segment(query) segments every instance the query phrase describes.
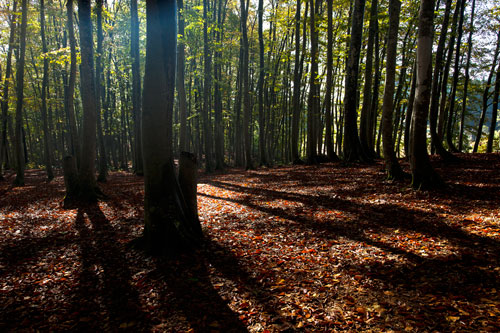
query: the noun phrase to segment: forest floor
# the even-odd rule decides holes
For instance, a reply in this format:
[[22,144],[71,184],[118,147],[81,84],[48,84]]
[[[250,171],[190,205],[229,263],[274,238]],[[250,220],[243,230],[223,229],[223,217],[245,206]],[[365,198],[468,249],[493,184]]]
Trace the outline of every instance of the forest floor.
[[42,170],[26,171],[26,187],[11,188],[14,174],[8,173],[5,181],[0,182],[0,331],[190,331],[194,332],[391,331],[500,331],[500,154],[460,155],[462,162],[448,166],[434,158],[433,164],[449,185],[446,189],[430,192],[412,190],[408,184],[385,181],[384,164],[342,166],[339,162],[314,166],[286,166],[252,171],[230,170],[225,174],[201,176],[199,183],[199,211],[206,238],[205,246],[193,254],[172,259],[152,257],[129,246],[130,241],[140,236],[143,228],[143,179],[126,172],[111,172],[107,183],[100,185],[110,199],[75,209],[63,209],[64,184],[61,176],[46,184]]

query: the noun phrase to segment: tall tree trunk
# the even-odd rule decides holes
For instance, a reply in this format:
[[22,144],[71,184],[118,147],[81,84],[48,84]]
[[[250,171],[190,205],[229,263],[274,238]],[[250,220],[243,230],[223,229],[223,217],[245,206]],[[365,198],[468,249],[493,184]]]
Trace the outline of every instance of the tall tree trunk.
[[77,67],[76,44],[73,22],[73,0],[68,0],[66,4],[67,25],[68,37],[70,48],[70,71],[68,80],[68,84],[65,90],[65,106],[69,124],[70,134],[70,150],[72,155],[76,158],[77,166],[80,164],[81,153],[80,144],[74,106],[74,97]]
[[184,7],[183,0],[177,0],[178,12],[178,32],[179,38],[177,46],[177,92],[179,107],[180,128],[179,133],[179,148],[181,152],[189,150],[187,136],[187,122],[186,103],[185,78],[185,42],[186,38],[184,28],[185,21],[184,18]]
[[203,17],[204,59],[204,72],[203,95],[203,111],[202,115],[203,119],[203,127],[205,150],[205,166],[206,172],[212,172],[214,168],[213,166],[212,135],[211,112],[211,105],[210,100],[212,76],[211,51],[209,43],[208,29],[209,21],[208,15],[209,9],[209,0],[203,0]]
[[300,46],[300,24],[301,0],[297,0],[296,8],[295,21],[295,47],[294,70],[294,77],[292,121],[291,146],[292,160],[294,164],[298,163],[300,161],[299,150],[299,136],[300,114],[301,77]]
[[412,187],[420,189],[436,187],[442,184],[442,181],[431,165],[427,150],[426,136],[427,134],[427,120],[429,108],[432,82],[432,53],[434,0],[422,0],[420,5],[419,18],[417,48],[417,81],[415,102],[412,116],[409,145],[410,153],[410,165],[412,173]]
[[410,155],[409,146],[410,128],[413,111],[415,97],[416,89],[416,79],[417,77],[416,58],[412,67],[412,77],[410,90],[410,94],[408,102],[408,106],[405,118],[404,141],[404,147],[405,157],[408,159]]
[[79,171],[79,191],[78,196],[80,199],[92,201],[97,199],[95,172],[96,142],[96,121],[97,117],[95,84],[94,73],[94,60],[91,12],[90,0],[78,0],[78,11],[80,30],[80,44],[81,56],[80,79],[80,93],[82,101],[83,111],[83,116],[82,133],[83,143],[81,147],[81,153]]
[[482,134],[482,129],[484,124],[485,116],[487,111],[488,105],[489,90],[492,83],[492,79],[495,73],[495,69],[500,49],[500,33],[497,33],[497,42],[493,60],[490,71],[482,97],[482,110],[479,122],[475,141],[473,151],[474,153],[477,152],[481,138]]
[[465,68],[465,80],[463,92],[463,99],[462,106],[460,127],[459,138],[459,143],[458,150],[461,151],[463,150],[463,140],[465,121],[465,117],[467,100],[469,77],[469,73],[471,54],[472,46],[473,40],[472,42],[472,37],[474,30],[474,22],[475,4],[475,0],[472,0],[470,28],[467,45],[468,46],[467,57]]
[[334,77],[333,68],[333,0],[327,0],[328,31],[327,32],[327,70],[326,84],[325,103],[325,127],[326,125],[325,136],[326,150],[328,158],[331,160],[338,160],[338,157],[335,153],[333,144],[332,129],[332,93],[333,75]]
[[[215,143],[215,163],[216,161],[215,170],[224,170],[224,140],[222,100],[222,89],[221,85],[222,77],[222,55],[220,49],[216,49],[214,56],[214,118],[215,122],[214,126],[215,131],[214,135]],[[217,16],[217,28],[215,32],[217,45],[222,44],[223,34],[223,18],[225,10],[225,6],[223,9],[223,0],[218,0],[218,9],[216,10]]]
[[96,76],[95,74],[96,86],[96,112],[97,128],[99,144],[99,171],[97,180],[104,183],[106,180],[108,167],[107,162],[104,133],[103,131],[101,115],[103,91],[104,90],[103,83],[103,71],[102,67],[103,51],[103,27],[102,22],[103,0],[96,0],[96,4],[97,32]]
[[251,114],[249,84],[249,46],[247,32],[248,1],[245,6],[245,0],[240,0],[241,16],[242,50],[243,48],[242,73],[241,71],[242,83],[243,105],[243,133],[245,157],[245,165],[246,169],[252,169],[253,167],[252,159],[251,142],[250,122]]
[[22,125],[23,119],[22,115],[23,113],[24,89],[24,75],[26,43],[27,18],[28,4],[27,0],[22,0],[22,17],[19,41],[19,54],[16,71],[17,97],[15,123],[15,144],[16,166],[16,176],[14,184],[18,186],[23,186],[25,181],[24,179],[25,155],[23,152],[23,123]]
[[175,175],[172,147],[172,120],[175,77],[176,23],[175,0],[147,0],[146,4],[147,18],[147,42],[142,115],[144,153],[144,174],[145,190],[144,213],[145,226],[144,231],[144,239],[147,249],[157,253],[164,254],[178,251],[180,247],[196,243],[196,235],[201,235],[201,228],[195,232],[188,219],[189,213],[186,208],[182,194]]
[[497,121],[499,101],[500,85],[500,64],[498,65],[496,76],[496,81],[493,99],[492,112],[488,138],[486,152],[490,154],[493,150],[493,144],[496,127]]
[[[6,161],[8,159],[7,138],[8,110],[9,90],[10,78],[12,74],[12,51],[13,53],[16,25],[16,15],[12,14],[10,18],[10,25],[9,46],[7,54],[6,63],[6,71],[3,83],[3,87],[1,105],[1,113],[2,117],[0,139],[0,180],[3,176],[2,173],[4,162],[4,157]],[[16,12],[17,5],[17,1],[13,1],[12,13]]]
[[359,62],[361,47],[363,24],[363,20],[365,0],[355,0],[352,16],[352,24],[349,51],[347,61],[346,78],[344,104],[345,115],[344,126],[343,159],[348,162],[359,161],[367,162],[371,161],[370,157],[364,152],[358,135],[357,122],[357,98],[359,66]]
[[464,18],[464,12],[466,4],[466,0],[461,0],[460,15],[457,33],[458,33],[456,47],[453,80],[452,87],[452,91],[449,99],[450,103],[447,126],[447,131],[446,136],[449,149],[454,152],[458,151],[453,142],[453,117],[455,113],[455,106],[456,92],[458,84],[459,75],[460,69],[461,45],[461,41],[463,32],[462,30]]
[[389,27],[387,45],[386,76],[382,110],[382,123],[383,149],[386,171],[389,179],[400,179],[405,176],[398,162],[394,149],[393,127],[394,95],[395,88],[397,45],[398,40],[399,18],[401,4],[399,0],[390,0],[389,7]]
[[374,127],[371,123],[373,120],[373,116],[371,115],[372,107],[372,92],[373,52],[374,44],[378,26],[378,0],[372,0],[371,2],[369,28],[369,34],[367,44],[365,71],[362,108],[360,118],[360,138],[363,149],[369,155],[374,158],[375,154],[372,137],[372,133],[369,129]]
[[264,103],[263,97],[264,91],[265,65],[264,52],[263,24],[263,0],[259,0],[258,5],[258,27],[259,49],[259,65],[258,94],[258,103],[259,125],[259,141],[260,161],[260,165],[268,165],[266,147],[266,130],[265,126]]
[[318,38],[316,26],[316,5],[319,0],[310,0],[310,22],[311,50],[310,60],[311,66],[309,88],[308,103],[307,126],[307,163],[312,164],[317,163],[317,122],[319,115],[319,100],[318,77]]
[[40,25],[42,44],[42,51],[44,55],[43,59],[43,75],[41,91],[41,113],[43,126],[44,138],[44,153],[47,176],[48,180],[52,180],[54,176],[52,168],[52,150],[49,129],[47,115],[47,100],[46,95],[48,87],[48,75],[49,65],[47,56],[47,44],[45,34],[45,9],[44,0],[40,0]]
[[143,175],[144,172],[143,167],[142,145],[141,118],[141,87],[140,64],[139,41],[139,24],[137,4],[137,0],[130,0],[131,26],[131,49],[130,49],[132,61],[132,112],[134,124],[134,173],[138,175]]
[[432,145],[440,156],[446,159],[450,159],[453,156],[443,146],[441,138],[439,137],[437,128],[438,122],[438,112],[440,92],[439,87],[439,83],[443,76],[443,56],[445,47],[449,18],[451,10],[452,0],[447,0],[445,10],[440,36],[436,52],[435,65],[432,86],[430,107],[429,116],[430,130]]

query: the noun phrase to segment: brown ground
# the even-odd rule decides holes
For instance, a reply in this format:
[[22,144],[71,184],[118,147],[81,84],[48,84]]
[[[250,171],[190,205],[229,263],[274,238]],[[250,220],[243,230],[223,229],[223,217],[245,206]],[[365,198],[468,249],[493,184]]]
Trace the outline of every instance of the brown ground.
[[42,170],[28,170],[25,187],[11,189],[12,173],[0,185],[0,331],[193,331],[197,332],[262,331],[500,331],[500,154],[462,155],[462,163],[447,166],[439,161],[432,162],[448,184],[448,189],[431,192],[416,192],[406,184],[385,181],[382,164],[343,166],[336,163],[317,166],[288,166],[247,172],[232,170],[226,174],[201,177],[199,187],[199,208],[207,244],[193,255],[170,259],[151,257],[127,245],[142,232],[142,178],[123,172],[113,172],[102,189],[110,198],[98,204],[67,210],[60,207],[65,190],[60,176],[47,185]]

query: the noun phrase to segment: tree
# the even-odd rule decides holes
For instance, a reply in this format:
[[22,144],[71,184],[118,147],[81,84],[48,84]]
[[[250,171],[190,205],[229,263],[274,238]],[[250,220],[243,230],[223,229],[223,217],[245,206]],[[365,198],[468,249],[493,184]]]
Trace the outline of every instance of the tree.
[[319,98],[318,75],[318,34],[316,24],[316,9],[317,5],[320,0],[310,0],[310,24],[311,46],[310,64],[311,64],[308,101],[307,126],[307,163],[312,164],[317,163],[317,136],[319,116]]
[[413,110],[411,124],[409,145],[410,155],[410,165],[412,173],[412,187],[420,189],[425,189],[439,186],[443,184],[441,179],[432,167],[427,150],[426,136],[427,130],[427,121],[430,99],[432,80],[432,41],[434,10],[434,0],[422,0],[420,5],[418,31],[417,48],[417,72],[416,93]]
[[178,12],[178,32],[180,39],[177,46],[177,90],[179,105],[180,131],[179,129],[179,148],[181,152],[188,150],[187,131],[186,97],[185,82],[185,42],[186,38],[184,28],[185,21],[184,20],[185,15],[184,10],[183,0],[177,0]]
[[491,120],[489,130],[486,153],[491,153],[493,149],[493,142],[496,128],[498,112],[499,101],[500,85],[500,63],[497,68],[496,77],[496,81],[494,91],[492,110]]
[[96,5],[97,33],[97,42],[95,74],[95,81],[96,90],[95,95],[96,101],[96,110],[97,130],[99,146],[99,170],[97,180],[104,183],[106,180],[108,167],[107,166],[107,160],[104,135],[102,126],[101,113],[103,102],[104,93],[102,61],[103,57],[103,38],[104,40],[103,31],[102,17],[103,5],[103,0],[96,0]]
[[145,185],[144,218],[145,222],[144,235],[145,246],[150,250],[157,253],[170,253],[176,251],[181,247],[196,244],[201,236],[201,227],[196,222],[186,205],[175,174],[172,146],[172,120],[176,64],[176,7],[175,0],[147,0],[146,4],[147,18],[147,35],[146,58],[144,81],[142,122],[143,129],[144,179]]
[[399,17],[401,4],[399,0],[391,0],[389,4],[389,28],[387,42],[386,76],[382,110],[382,125],[383,149],[386,171],[389,179],[399,179],[404,178],[404,173],[399,164],[394,149],[393,126],[394,95],[395,85],[396,58],[399,22]]
[[44,53],[43,68],[43,76],[41,96],[41,112],[43,125],[44,139],[44,148],[47,177],[50,182],[54,177],[52,166],[52,151],[47,114],[47,100],[46,95],[48,88],[48,74],[49,65],[47,55],[47,44],[45,36],[45,9],[44,0],[40,0],[40,27],[42,43],[42,52]]
[[73,22],[73,0],[68,0],[66,4],[67,26],[68,36],[70,48],[70,72],[67,85],[65,88],[65,108],[68,119],[70,134],[70,151],[72,156],[76,157],[78,166],[81,156],[81,152],[79,139],[74,106],[74,96],[76,77],[77,64],[76,45]]
[[139,23],[137,7],[137,0],[130,0],[130,6],[131,22],[130,26],[131,32],[130,49],[130,53],[132,60],[132,110],[134,125],[134,172],[138,175],[143,175],[142,139],[141,126],[141,88],[140,65],[139,40]]
[[[15,32],[16,22],[16,15],[12,14],[10,18],[10,23],[9,46],[7,54],[6,65],[6,70],[5,77],[3,83],[3,87],[1,105],[1,114],[2,118],[0,138],[0,179],[3,177],[2,172],[3,168],[4,160],[7,156],[7,133],[8,111],[9,89],[9,81],[12,74],[12,55],[14,47]],[[17,1],[13,1],[12,10],[13,14],[16,10],[17,6]]]
[[300,99],[301,73],[300,50],[300,20],[301,4],[301,0],[297,0],[295,18],[295,46],[294,69],[293,89],[292,122],[291,145],[292,160],[294,164],[300,163],[299,149],[299,133],[300,111]]
[[359,66],[359,62],[361,47],[363,24],[363,20],[365,0],[355,0],[352,16],[351,32],[349,50],[347,61],[344,106],[344,111],[345,115],[344,126],[343,159],[347,162],[360,161],[367,162],[372,161],[363,149],[358,135],[357,124],[357,95]]
[[80,199],[92,201],[97,199],[97,188],[95,176],[96,136],[96,123],[97,119],[96,98],[95,82],[94,77],[94,57],[90,0],[78,0],[78,11],[80,34],[81,65],[80,70],[80,84],[83,112],[82,132],[83,142],[81,146],[81,153],[79,169],[79,185],[77,197]]
[[266,144],[265,136],[266,136],[265,126],[264,107],[264,88],[265,70],[264,47],[263,24],[263,14],[264,10],[263,5],[263,0],[259,0],[258,5],[258,27],[259,49],[259,68],[258,91],[258,103],[259,125],[259,140],[260,162],[261,165],[268,165],[267,157]]
[[246,169],[252,169],[253,167],[251,149],[250,117],[251,117],[249,84],[249,47],[247,31],[247,21],[249,2],[245,5],[245,0],[240,0],[241,30],[242,63],[241,71],[242,83],[243,107],[243,138],[245,157],[245,165]]
[[15,122],[15,144],[16,166],[16,177],[14,181],[14,185],[23,186],[25,181],[24,179],[25,157],[23,146],[23,118],[24,86],[25,55],[26,49],[26,38],[28,6],[27,0],[22,0],[21,6],[22,10],[21,27],[19,41],[19,54],[16,69],[16,80],[17,86],[16,90],[17,96]]

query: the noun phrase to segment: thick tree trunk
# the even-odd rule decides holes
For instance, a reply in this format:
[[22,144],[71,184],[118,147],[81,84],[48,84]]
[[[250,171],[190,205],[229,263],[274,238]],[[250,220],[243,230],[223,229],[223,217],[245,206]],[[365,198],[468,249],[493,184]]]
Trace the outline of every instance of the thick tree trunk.
[[417,48],[417,79],[416,94],[411,124],[409,147],[410,151],[410,165],[412,173],[412,187],[422,189],[441,186],[442,181],[431,165],[427,150],[427,122],[430,100],[432,81],[432,41],[434,6],[434,0],[422,0],[420,4]]
[[132,112],[134,124],[134,173],[138,175],[143,175],[144,172],[143,167],[142,145],[141,118],[141,87],[140,64],[139,41],[139,23],[137,5],[137,0],[130,0],[131,26],[131,44],[132,72]]
[[182,194],[175,175],[172,148],[172,119],[175,78],[176,22],[176,9],[175,0],[147,0],[146,4],[147,16],[147,44],[142,115],[144,153],[144,174],[145,190],[144,217],[145,221],[144,238],[146,248],[153,252],[163,254],[179,251],[179,248],[195,243],[197,238],[193,229],[189,223]]
[[95,172],[96,142],[96,121],[97,117],[95,84],[94,75],[94,60],[91,13],[90,0],[78,0],[78,11],[80,30],[80,44],[81,56],[80,79],[80,86],[83,110],[83,116],[82,133],[83,143],[81,147],[81,153],[79,171],[79,184],[80,188],[79,195],[80,199],[91,201],[97,200]]
[[16,89],[17,95],[15,121],[15,145],[16,167],[16,177],[13,183],[18,186],[24,186],[25,153],[23,151],[23,117],[24,85],[25,56],[26,46],[27,15],[28,5],[27,0],[22,0],[22,10],[21,27],[19,41],[19,56],[17,61],[16,76],[16,81],[17,87]]
[[399,16],[401,4],[399,0],[390,0],[389,7],[389,27],[387,45],[386,76],[382,110],[382,123],[383,149],[386,171],[389,179],[400,179],[404,178],[404,174],[398,162],[394,149],[393,126],[393,120],[394,100],[397,47],[399,23]]
[[352,16],[352,24],[349,51],[347,61],[346,78],[344,102],[345,117],[344,124],[343,159],[347,162],[351,162],[358,161],[367,162],[371,161],[370,157],[364,152],[358,135],[357,122],[357,98],[359,66],[359,62],[361,47],[363,24],[363,20],[365,0],[355,0]]

